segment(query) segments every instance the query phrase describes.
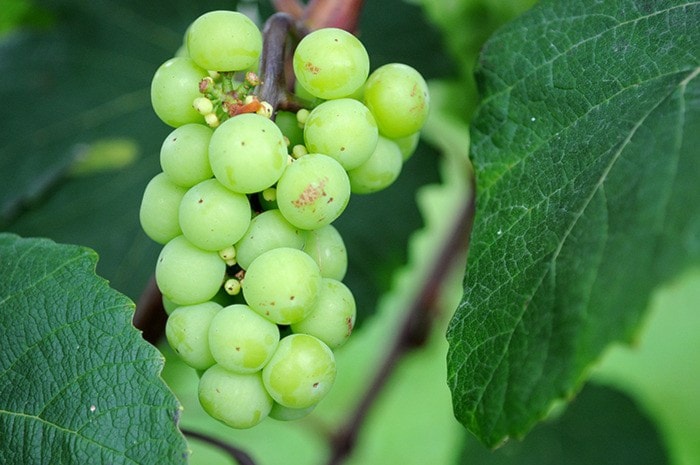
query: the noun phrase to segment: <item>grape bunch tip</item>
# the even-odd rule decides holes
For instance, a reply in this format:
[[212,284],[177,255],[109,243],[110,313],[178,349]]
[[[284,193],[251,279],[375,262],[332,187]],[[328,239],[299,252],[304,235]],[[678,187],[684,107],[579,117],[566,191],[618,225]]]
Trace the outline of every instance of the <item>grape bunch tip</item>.
[[330,390],[336,377],[334,352],[348,340],[355,322],[356,306],[352,292],[343,282],[348,266],[347,248],[333,222],[343,213],[352,194],[374,193],[391,186],[414,151],[430,105],[426,82],[416,70],[404,64],[388,64],[371,71],[368,53],[359,39],[347,31],[331,28],[314,30],[298,40],[291,61],[295,82],[284,84],[307,106],[288,110],[257,96],[265,77],[257,74],[263,46],[262,33],[252,20],[239,12],[219,10],[203,14],[187,28],[182,47],[155,71],[151,86],[151,104],[157,116],[173,129],[160,146],[160,171],[145,187],[139,213],[142,230],[162,247],[155,266],[155,276],[167,314],[166,339],[181,359],[200,374],[198,396],[207,414],[234,428],[249,428],[269,417],[279,420],[293,420],[308,415]]

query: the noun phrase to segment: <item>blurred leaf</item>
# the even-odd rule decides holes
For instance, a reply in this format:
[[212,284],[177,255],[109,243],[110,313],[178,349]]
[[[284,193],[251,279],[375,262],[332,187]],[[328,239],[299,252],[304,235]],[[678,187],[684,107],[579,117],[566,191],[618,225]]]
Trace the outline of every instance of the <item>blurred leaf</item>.
[[631,399],[618,391],[590,383],[576,396],[567,410],[539,425],[521,442],[512,440],[496,451],[486,449],[472,438],[463,452],[463,463],[485,465],[619,465],[624,464],[647,465],[662,465],[668,463],[663,444],[654,425]]
[[544,1],[494,36],[485,46],[477,74],[484,98],[472,126],[472,152],[478,187],[477,214],[463,301],[449,328],[449,379],[457,417],[486,444],[493,447],[509,436],[522,436],[545,414],[556,399],[569,397],[580,387],[588,367],[611,341],[628,339],[648,304],[650,294],[657,285],[700,259],[700,195],[698,147],[700,143],[700,47],[700,4],[677,1],[648,2],[632,0],[602,2]]
[[59,245],[46,239],[25,239],[3,232],[0,237],[0,324],[0,412],[0,464],[80,464],[93,463],[138,464],[186,463],[186,444],[176,425],[181,408],[170,391],[158,376],[163,366],[163,358],[155,349],[143,340],[131,324],[134,306],[129,299],[109,288],[106,281],[94,274],[97,256],[92,250],[75,246]]
[[635,398],[656,422],[663,434],[673,463],[677,465],[694,465],[700,463],[700,402],[697,397],[700,390],[700,321],[700,269],[695,269],[662,288],[655,294],[648,319],[635,344],[631,347],[618,345],[612,346],[592,375],[595,381],[607,384],[624,391]]

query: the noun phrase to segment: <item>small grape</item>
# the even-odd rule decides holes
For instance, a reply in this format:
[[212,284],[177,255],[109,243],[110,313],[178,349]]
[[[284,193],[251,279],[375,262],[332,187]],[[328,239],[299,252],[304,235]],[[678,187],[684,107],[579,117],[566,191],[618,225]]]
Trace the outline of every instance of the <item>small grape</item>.
[[397,63],[392,63],[380,67],[371,73],[365,85],[364,101],[374,116],[381,134],[390,138],[399,138],[408,136],[420,130],[428,116],[429,108],[429,95],[427,85],[420,73],[408,65]]
[[186,192],[186,189],[172,183],[166,174],[160,172],[150,180],[144,191],[139,212],[139,217],[142,228],[148,237],[160,244],[164,244],[182,233],[179,223],[179,205]]
[[232,245],[243,236],[251,221],[251,212],[249,200],[246,195],[230,191],[215,179],[208,179],[190,188],[184,196],[179,207],[179,220],[183,233],[187,239],[197,247],[206,250],[218,251]]
[[284,111],[278,111],[275,120],[275,122],[289,142],[288,151],[290,151],[292,147],[299,144],[303,144],[303,130],[299,124],[295,113]]
[[199,304],[177,307],[170,315],[166,322],[165,333],[169,344],[172,348],[186,364],[198,370],[204,370],[214,365],[215,361],[210,350],[209,341],[209,332],[211,323],[217,313],[222,309],[221,305],[215,302],[210,301]]
[[312,95],[324,99],[333,99],[346,97],[354,93],[363,85],[369,74],[369,58],[366,50],[362,43],[352,34],[344,30],[336,28],[323,28],[314,31],[304,37],[297,46],[293,58],[293,66],[295,75],[300,85]]
[[156,114],[162,121],[171,126],[177,127],[190,123],[203,123],[203,117],[191,106],[194,99],[200,97],[199,82],[208,74],[206,70],[200,67],[188,57],[174,57],[162,64],[157,70],[153,77],[151,85],[151,104]]
[[156,281],[159,289],[170,301],[182,305],[196,304],[207,301],[216,295],[220,288],[224,278],[226,265],[216,252],[205,251],[196,247],[181,235],[168,242],[161,251],[157,261],[155,273]]
[[223,308],[213,319],[208,334],[209,346],[212,354],[217,363],[228,370],[239,373],[251,373],[261,370],[271,357],[275,350],[280,339],[279,329],[276,325],[258,314],[245,305],[237,304]]
[[420,137],[420,132],[417,132],[410,135],[396,139],[392,139],[397,145],[401,151],[404,162],[412,156],[416,149],[418,145]]
[[333,353],[329,347],[317,338],[304,334],[293,334],[283,338],[271,359],[262,371],[262,379],[266,389],[274,401],[285,407],[296,409],[305,409],[317,404],[330,390],[334,382],[336,374],[336,366]]
[[319,267],[322,277],[327,278],[331,278],[340,281],[344,278],[347,270],[348,262],[347,250],[341,235],[333,225],[327,225],[315,230],[311,230],[306,232],[305,242],[303,250],[312,257]]
[[358,194],[362,194],[373,193],[386,188],[392,184],[398,177],[401,171],[403,164],[403,158],[400,150],[397,144],[391,140],[380,136],[377,146],[370,159],[355,169],[348,171],[352,192]]
[[312,110],[307,119],[304,128],[304,138],[307,149],[313,153],[321,153],[336,159],[347,171],[362,164],[370,157],[376,146],[378,137],[377,125],[369,109],[359,101],[347,98],[324,102]]
[[342,282],[331,279],[324,278],[316,303],[310,314],[302,320],[291,325],[292,332],[313,335],[325,343],[330,349],[335,349],[343,345],[349,337],[353,329],[356,316],[356,306],[354,298],[350,290]]
[[308,315],[315,303],[322,279],[318,266],[310,256],[297,249],[282,247],[265,252],[260,255],[252,262],[247,270],[242,283],[244,297],[249,306],[255,311],[264,317],[277,324],[287,325],[301,320]]
[[225,186],[235,192],[244,193],[255,193],[270,187],[279,179],[286,167],[288,154],[283,135],[275,123],[266,117],[255,114],[242,114],[225,121],[215,130],[209,145],[209,160],[215,177]]
[[243,269],[248,269],[253,260],[263,253],[276,248],[285,247],[300,249],[304,246],[304,235],[301,230],[290,224],[284,217],[278,209],[271,209],[256,216],[251,220],[249,228],[236,245],[237,261]]
[[243,429],[253,427],[267,417],[273,405],[273,401],[265,388],[261,378],[261,372],[243,374],[231,372],[219,365],[214,365],[203,373],[199,381],[198,395],[200,403],[205,411],[214,418],[234,428]]
[[244,70],[254,65],[257,61],[260,55],[262,47],[262,36],[258,28],[251,19],[239,12],[219,10],[206,13],[197,18],[191,25],[187,37],[187,44],[189,56],[200,66],[208,70],[225,71],[233,71]]
[[315,229],[329,224],[337,218],[347,206],[350,196],[350,185],[347,173],[339,163],[331,157],[320,154],[308,154],[290,164],[280,178],[277,187],[277,202],[279,210],[290,223],[301,229]]
[[271,410],[269,414],[269,417],[279,421],[288,421],[297,420],[302,418],[308,415],[315,409],[316,405],[301,409],[298,409],[286,407],[276,402],[274,402]]
[[177,128],[170,133],[162,144],[160,152],[160,163],[163,171],[174,184],[185,187],[190,187],[213,176],[208,157],[208,148],[212,133],[212,129],[200,124],[187,124]]

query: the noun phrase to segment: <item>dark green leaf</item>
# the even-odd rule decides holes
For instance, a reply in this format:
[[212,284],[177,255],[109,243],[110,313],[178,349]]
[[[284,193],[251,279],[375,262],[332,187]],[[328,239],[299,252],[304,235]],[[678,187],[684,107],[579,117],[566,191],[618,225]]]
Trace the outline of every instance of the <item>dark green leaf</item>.
[[457,417],[486,444],[493,447],[509,436],[521,436],[545,414],[554,400],[570,396],[580,387],[588,367],[610,341],[630,338],[655,286],[700,258],[700,159],[697,149],[700,144],[700,6],[697,2],[624,0],[604,1],[544,1],[494,36],[486,45],[477,71],[483,98],[472,128],[472,151],[478,186],[477,213],[463,300],[449,329],[449,379]]
[[82,247],[62,245],[43,239],[24,239],[4,232],[0,237],[0,347],[0,464],[164,464],[186,463],[187,444],[176,426],[180,409],[179,404],[159,376],[164,360],[156,349],[144,341],[131,323],[134,306],[129,299],[109,288],[108,283],[94,273],[97,258],[95,252]]

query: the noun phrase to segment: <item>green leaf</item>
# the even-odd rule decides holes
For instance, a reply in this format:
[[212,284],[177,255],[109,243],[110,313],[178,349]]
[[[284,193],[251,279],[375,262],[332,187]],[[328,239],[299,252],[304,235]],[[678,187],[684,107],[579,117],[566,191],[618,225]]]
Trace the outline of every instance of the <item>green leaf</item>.
[[477,73],[483,98],[472,127],[472,153],[478,184],[477,212],[463,300],[449,328],[448,378],[456,414],[460,421],[487,445],[496,446],[509,436],[521,436],[545,415],[555,400],[569,397],[579,389],[590,364],[612,340],[629,340],[657,285],[700,259],[700,158],[696,149],[700,144],[700,6],[697,2],[624,0],[604,2],[569,0],[544,1],[494,36],[484,47]]
[[60,245],[45,239],[23,239],[15,235],[2,233],[0,240],[0,347],[0,464],[71,464],[82,465],[90,463],[135,464],[186,463],[186,442],[177,428],[180,406],[159,375],[163,365],[163,358],[154,347],[145,342],[131,324],[134,306],[129,299],[109,288],[108,283],[94,273],[97,257],[92,250],[76,246]]

